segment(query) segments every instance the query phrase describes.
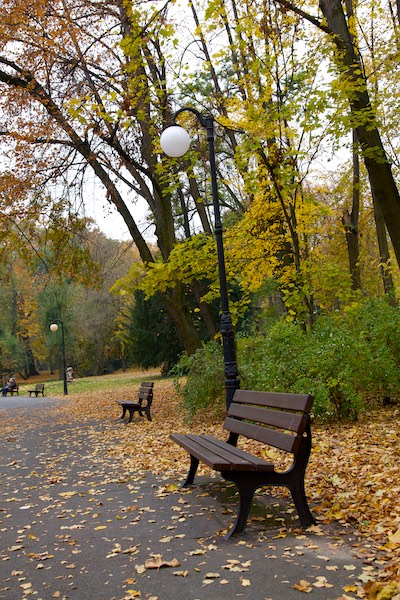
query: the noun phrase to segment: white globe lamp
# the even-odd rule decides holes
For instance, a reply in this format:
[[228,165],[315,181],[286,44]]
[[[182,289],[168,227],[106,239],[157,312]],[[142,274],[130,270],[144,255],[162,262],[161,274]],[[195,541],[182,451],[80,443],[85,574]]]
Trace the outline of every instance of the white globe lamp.
[[177,158],[182,156],[189,150],[191,139],[187,131],[183,128],[177,125],[172,125],[163,131],[160,137],[160,145],[165,154],[171,157]]
[[59,331],[58,330],[58,325],[56,323],[52,323],[50,326],[50,330],[53,332]]

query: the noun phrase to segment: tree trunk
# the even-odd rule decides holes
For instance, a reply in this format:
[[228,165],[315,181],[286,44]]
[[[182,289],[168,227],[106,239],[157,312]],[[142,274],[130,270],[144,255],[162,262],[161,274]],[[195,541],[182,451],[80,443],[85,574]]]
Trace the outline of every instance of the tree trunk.
[[357,135],[353,129],[353,171],[352,194],[352,206],[351,211],[344,209],[342,217],[342,223],[345,229],[346,240],[348,251],[349,265],[352,284],[352,290],[361,290],[361,277],[359,259],[359,218],[360,196],[360,165],[357,145]]
[[205,292],[202,288],[201,283],[197,281],[193,281],[191,286],[200,310],[201,315],[206,328],[210,340],[214,340],[218,330],[214,319],[211,310],[210,305],[206,303],[201,301],[201,297],[203,296]]
[[367,170],[373,196],[381,212],[392,242],[397,261],[400,267],[400,195],[377,128],[374,111],[371,105],[359,53],[355,49],[352,42],[352,38],[340,0],[320,0],[320,7],[331,33],[332,39],[339,51],[336,58],[345,77],[354,84],[348,93],[348,97],[354,126],[360,146],[361,153]]
[[378,243],[380,255],[380,270],[385,294],[388,296],[390,303],[395,304],[395,291],[393,279],[390,270],[390,256],[387,238],[387,233],[384,221],[378,204],[374,200],[374,215],[377,233]]
[[27,364],[28,377],[30,376],[34,376],[39,375],[39,373],[36,367],[36,366],[33,354],[29,344],[29,339],[24,338],[24,343],[26,348]]
[[[201,298],[204,294],[201,283],[195,280],[191,284],[191,288],[198,304],[198,306],[210,340],[214,339],[217,332],[217,328],[210,309],[209,305],[201,301]],[[179,188],[178,195],[180,201],[182,216],[183,214],[183,225],[186,239],[191,238],[189,220],[183,194]],[[211,228],[207,233],[211,234]]]
[[202,346],[201,340],[198,333],[195,329],[186,304],[184,300],[184,288],[178,281],[176,286],[166,293],[162,294],[162,299],[166,307],[173,319],[179,336],[188,354],[192,354]]

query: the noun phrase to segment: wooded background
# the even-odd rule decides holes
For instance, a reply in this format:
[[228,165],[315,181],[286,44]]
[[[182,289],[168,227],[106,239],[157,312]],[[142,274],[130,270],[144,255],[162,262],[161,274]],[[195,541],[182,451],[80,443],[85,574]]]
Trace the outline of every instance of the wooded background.
[[[384,297],[394,308],[398,299],[400,250],[399,142],[400,12],[394,0],[295,2],[264,0],[219,0],[199,3],[68,0],[5,0],[0,20],[0,73],[1,133],[0,220],[3,234],[0,252],[0,369],[20,372],[24,377],[59,360],[59,339],[47,329],[52,319],[61,318],[65,325],[67,358],[77,371],[90,375],[131,362],[157,363],[169,368],[184,349],[191,356],[205,341],[218,339],[218,283],[206,135],[191,116],[180,115],[179,121],[194,136],[191,152],[182,159],[168,159],[160,149],[159,138],[176,108],[191,106],[215,118],[217,166],[232,314],[240,337],[265,336],[272,321],[281,318],[311,335],[320,315],[338,315],[370,299]],[[130,233],[131,243],[107,239],[86,216],[85,203],[89,190],[96,190],[99,205],[109,203],[117,210]],[[144,228],[135,221],[135,204],[140,197],[148,203],[148,222]],[[147,357],[143,336],[151,340],[152,354]]]

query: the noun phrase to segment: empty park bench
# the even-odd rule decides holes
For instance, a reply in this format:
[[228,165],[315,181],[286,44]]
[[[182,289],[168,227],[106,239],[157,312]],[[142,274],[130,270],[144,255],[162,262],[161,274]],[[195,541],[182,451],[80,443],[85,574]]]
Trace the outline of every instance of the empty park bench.
[[44,384],[40,383],[42,384],[37,384],[35,385],[35,389],[28,390],[29,396],[30,398],[31,396],[31,394],[35,394],[35,397],[38,397],[39,393],[40,395],[41,393],[44,398]]
[[[200,461],[220,472],[223,478],[236,484],[239,494],[239,506],[237,518],[227,537],[244,531],[255,492],[259,488],[265,486],[285,486],[290,490],[302,527],[308,527],[316,522],[307,503],[304,486],[305,473],[311,450],[310,412],[314,398],[310,395],[236,390],[223,426],[230,434],[226,442],[207,435],[171,434],[170,438],[190,453],[190,470],[182,487],[192,485]],[[276,471],[274,464],[240,449],[235,446],[240,435],[293,454],[292,465],[285,471]]]
[[121,419],[124,419],[127,412],[129,412],[129,418],[126,423],[129,423],[132,421],[134,413],[138,412],[141,417],[145,413],[149,421],[152,421],[150,411],[153,398],[153,390],[154,382],[142,382],[138,394],[138,402],[127,400],[116,400],[116,402],[122,406],[122,414]]

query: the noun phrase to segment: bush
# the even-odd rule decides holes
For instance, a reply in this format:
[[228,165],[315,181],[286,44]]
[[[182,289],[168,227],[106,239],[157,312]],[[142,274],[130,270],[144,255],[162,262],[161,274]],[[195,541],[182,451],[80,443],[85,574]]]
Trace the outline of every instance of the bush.
[[[400,391],[400,310],[387,304],[384,300],[367,301],[356,305],[343,314],[319,317],[312,333],[305,333],[298,325],[282,320],[276,322],[265,337],[238,339],[238,361],[242,388],[299,393],[311,393],[315,396],[314,409],[315,415],[323,418],[356,419],[359,413],[371,399],[381,401],[398,396]],[[216,344],[208,344],[185,362],[188,372],[187,382],[181,389],[185,408],[191,414],[216,402],[223,408],[224,384],[222,348]]]
[[[205,344],[203,348],[198,350],[192,356],[183,355],[172,373],[175,375],[175,385],[178,391],[182,395],[184,409],[189,418],[205,409],[212,407],[222,410],[224,405],[224,381],[223,358],[222,346],[214,342],[210,342]],[[188,373],[187,378],[182,385],[181,378],[182,373]]]
[[[247,367],[249,359],[243,359],[246,354],[245,348],[240,360],[245,385],[255,389],[268,389],[278,391],[311,393],[315,396],[314,411],[316,415],[328,418],[335,416],[341,419],[355,419],[368,399],[382,400],[386,397],[398,395],[400,387],[399,370],[396,361],[398,357],[388,343],[388,339],[383,332],[384,318],[373,320],[369,311],[365,312],[370,326],[369,336],[365,334],[365,322],[360,317],[360,311],[351,314],[319,317],[312,333],[306,334],[296,325],[281,321],[277,322],[270,332],[268,337],[260,341],[257,359],[258,368],[251,365],[250,371]],[[378,335],[376,328],[381,330]]]
[[376,398],[386,400],[399,396],[400,358],[400,309],[396,306],[391,305],[383,298],[379,299],[367,300],[349,309],[344,317],[350,329],[366,342],[372,358],[368,365],[371,382],[371,391]]

